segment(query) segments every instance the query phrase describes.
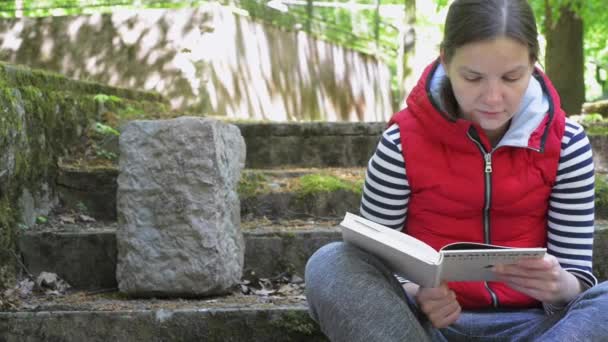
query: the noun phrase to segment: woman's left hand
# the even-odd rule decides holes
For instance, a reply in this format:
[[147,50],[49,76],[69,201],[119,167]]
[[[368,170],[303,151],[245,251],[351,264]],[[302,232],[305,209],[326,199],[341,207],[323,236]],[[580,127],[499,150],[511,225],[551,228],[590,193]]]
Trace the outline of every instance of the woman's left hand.
[[497,281],[504,282],[514,289],[547,304],[561,305],[569,302],[582,292],[582,288],[578,279],[573,275],[562,268],[556,258],[548,253],[542,258],[531,259],[533,258],[520,259],[517,263],[494,266],[494,271],[497,276]]

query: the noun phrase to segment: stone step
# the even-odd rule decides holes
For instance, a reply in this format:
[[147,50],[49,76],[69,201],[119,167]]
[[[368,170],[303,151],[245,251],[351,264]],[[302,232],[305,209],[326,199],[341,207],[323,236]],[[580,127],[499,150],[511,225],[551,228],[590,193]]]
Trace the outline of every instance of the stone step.
[[[386,127],[386,122],[319,122],[297,123],[250,123],[234,122],[239,128],[246,144],[246,168],[256,168],[267,169],[271,168],[314,167],[365,167],[376,147],[383,131]],[[594,160],[597,172],[608,173],[608,135],[604,126],[591,126],[587,130],[594,152]],[[117,145],[108,149],[118,150]],[[112,143],[117,144],[118,140]]]
[[[77,289],[117,288],[115,275],[116,265],[116,251],[115,226],[85,230],[74,227],[72,231],[55,231],[27,232],[19,237],[19,246],[23,262],[30,273],[37,274],[43,271],[56,273]],[[269,278],[285,272],[303,277],[306,261],[318,248],[330,242],[341,240],[340,229],[334,226],[335,222],[326,222],[322,225],[311,223],[296,223],[282,222],[283,227],[256,227],[252,225],[244,229],[245,245],[245,253],[244,278]],[[601,279],[608,279],[608,221],[598,221],[596,228],[596,238],[594,248],[594,270]]]
[[[385,122],[373,122],[371,123],[251,123],[245,124],[237,123],[245,140],[247,148],[247,155],[246,168],[309,167],[365,167],[375,149],[381,135],[386,126]],[[608,173],[608,136],[605,125],[590,126],[586,130],[594,152],[593,157],[597,173]]]
[[246,168],[322,167],[364,167],[375,149],[382,132],[386,127],[385,122],[363,123],[311,122],[313,123],[236,123],[240,130],[246,144]]
[[[77,225],[70,225],[61,229],[26,232],[19,237],[18,244],[22,260],[29,273],[36,275],[43,271],[55,273],[76,289],[105,289],[117,287],[116,274],[117,251],[115,233],[117,224],[113,223],[103,226],[84,228]],[[324,222],[319,224],[298,221],[282,222],[282,226],[268,226],[267,221],[264,227],[250,227],[244,228],[245,248],[244,278],[269,278],[285,272],[303,277],[306,261],[316,250],[327,243],[341,239],[339,229],[334,226],[336,222]]]
[[[317,217],[334,218],[342,217],[345,211],[358,211],[365,172],[364,168],[299,168],[286,170],[270,170],[248,169],[243,171],[239,185],[239,193],[241,201],[241,216],[246,220],[265,217],[272,219],[280,218],[284,219]],[[116,220],[116,198],[118,170],[113,167],[84,168],[61,164],[57,183],[60,200],[69,208],[84,208],[92,217],[102,220]]]
[[[359,208],[362,188],[365,175],[365,168],[302,168],[274,170],[270,169],[244,169],[239,186],[239,193],[241,201],[241,215],[245,221],[265,217],[272,219],[331,218],[336,220],[342,217],[346,211],[357,212]],[[84,168],[61,164],[57,182],[60,199],[68,208],[84,208],[94,218],[102,220],[116,220],[116,195],[118,171],[115,167]],[[596,218],[608,219],[608,185],[605,174],[597,174],[596,179]]]
[[86,341],[91,342],[114,341],[118,342],[145,341],[253,341],[328,341],[308,315],[304,296],[293,297],[233,295],[224,297],[201,299],[182,299],[166,300],[154,299],[142,300],[121,298],[119,294],[113,293],[90,295],[83,293],[75,293],[70,295],[51,298],[31,299],[22,303],[11,311],[0,312],[0,321],[1,341],[10,342],[50,341],[77,342]]
[[250,169],[243,172],[239,186],[239,194],[241,202],[241,216],[244,221],[259,218],[280,219],[299,219],[312,218],[341,219],[346,211],[355,212],[359,211],[361,196],[365,174],[365,168],[346,168],[304,169],[300,168],[287,170],[258,170]]

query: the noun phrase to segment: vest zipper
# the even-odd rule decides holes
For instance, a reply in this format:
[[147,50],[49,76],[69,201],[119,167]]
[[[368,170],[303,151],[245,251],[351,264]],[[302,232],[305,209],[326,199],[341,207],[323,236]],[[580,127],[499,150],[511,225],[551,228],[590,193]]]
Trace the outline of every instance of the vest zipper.
[[[485,244],[491,244],[490,231],[490,218],[489,211],[491,204],[492,181],[491,177],[492,171],[492,152],[487,152],[481,143],[470,135],[470,132],[467,132],[468,137],[477,145],[484,159],[484,176],[485,192],[484,199],[483,218],[484,240]],[[488,282],[484,282],[484,285],[491,297],[493,307],[498,308],[499,304],[498,297],[489,286]]]

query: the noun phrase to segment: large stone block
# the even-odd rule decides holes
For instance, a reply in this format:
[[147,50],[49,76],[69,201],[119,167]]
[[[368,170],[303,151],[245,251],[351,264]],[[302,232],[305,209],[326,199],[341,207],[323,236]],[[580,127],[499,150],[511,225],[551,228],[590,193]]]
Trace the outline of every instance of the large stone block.
[[120,291],[137,296],[198,296],[224,293],[241,279],[244,254],[244,242],[240,226],[239,201],[236,188],[245,159],[245,144],[238,128],[215,120],[191,117],[182,117],[171,120],[147,121],[134,121],[125,126],[120,138],[120,152],[117,200],[119,226],[117,233],[117,246],[118,252],[117,279]]

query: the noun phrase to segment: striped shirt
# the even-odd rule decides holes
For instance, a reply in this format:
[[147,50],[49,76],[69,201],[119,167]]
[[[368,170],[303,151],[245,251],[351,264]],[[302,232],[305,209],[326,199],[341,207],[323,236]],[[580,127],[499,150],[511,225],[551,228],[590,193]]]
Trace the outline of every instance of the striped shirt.
[[[590,288],[598,282],[592,272],[592,258],[594,226],[594,168],[590,143],[581,126],[567,118],[565,132],[561,142],[561,150],[556,181],[550,196],[548,219],[548,235],[547,252],[556,257],[564,269],[570,272]],[[399,127],[395,124],[384,131],[377,148],[368,165],[361,203],[360,212],[363,217],[400,231],[403,227],[407,214],[410,191],[402,150]]]

